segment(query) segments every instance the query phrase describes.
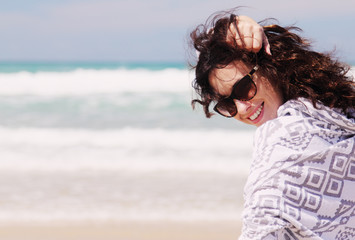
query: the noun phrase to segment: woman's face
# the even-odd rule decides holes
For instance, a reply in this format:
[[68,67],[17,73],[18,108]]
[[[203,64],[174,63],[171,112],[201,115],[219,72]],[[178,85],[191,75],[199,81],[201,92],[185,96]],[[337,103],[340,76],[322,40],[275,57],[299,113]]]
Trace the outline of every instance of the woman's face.
[[[241,101],[234,99],[234,102],[238,110],[237,114],[234,118],[242,122],[255,126],[259,126],[267,121],[277,117],[277,110],[283,103],[281,94],[273,88],[271,84],[264,78],[259,75],[257,70],[252,78],[257,87],[257,93],[250,101]],[[248,74],[254,66],[249,67],[240,61],[236,61],[223,68],[214,69],[210,74],[209,81],[212,87],[221,95],[227,97],[231,94],[232,88],[234,84]]]

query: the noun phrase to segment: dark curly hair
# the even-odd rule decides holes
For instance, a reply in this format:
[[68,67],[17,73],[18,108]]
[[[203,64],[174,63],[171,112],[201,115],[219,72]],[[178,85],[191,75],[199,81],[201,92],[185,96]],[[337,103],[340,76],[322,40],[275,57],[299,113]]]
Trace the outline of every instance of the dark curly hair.
[[336,60],[331,53],[321,53],[311,50],[309,42],[294,32],[302,30],[296,27],[282,27],[278,25],[271,25],[263,27],[271,47],[272,56],[268,56],[262,48],[257,54],[238,47],[235,41],[227,41],[227,35],[230,25],[236,18],[221,16],[217,16],[208,23],[198,26],[190,35],[192,47],[199,52],[198,63],[192,67],[195,69],[195,78],[193,82],[193,87],[200,98],[192,100],[192,106],[199,102],[203,107],[205,114],[208,118],[212,115],[208,108],[212,101],[216,101],[219,97],[209,83],[209,74],[213,69],[225,66],[236,60],[240,60],[249,65],[253,65],[257,63],[259,66],[258,73],[265,77],[275,89],[280,89],[284,102],[302,97],[312,100],[314,107],[318,101],[329,107],[341,109],[345,114],[349,114],[349,109],[355,109],[355,88],[353,77],[349,73],[350,67],[347,65]]

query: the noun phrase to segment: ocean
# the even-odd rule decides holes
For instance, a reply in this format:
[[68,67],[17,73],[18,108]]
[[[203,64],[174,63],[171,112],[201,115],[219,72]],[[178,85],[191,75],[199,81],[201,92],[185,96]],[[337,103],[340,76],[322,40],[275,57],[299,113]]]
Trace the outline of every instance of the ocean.
[[205,118],[201,106],[193,111],[189,102],[195,97],[191,84],[194,74],[184,64],[178,63],[20,63],[0,63],[0,225],[29,224],[84,223],[104,224],[126,221],[239,221],[243,204],[243,187],[247,177],[252,153],[252,145],[255,128],[216,115],[209,119]]
[[242,207],[242,192],[250,164],[254,128],[216,115],[210,119],[205,118],[201,106],[193,112],[190,103],[195,95],[191,87],[193,73],[184,64],[178,63],[36,63],[2,62],[0,66],[0,218],[0,225],[86,222],[101,224],[125,221],[199,221],[239,220]]

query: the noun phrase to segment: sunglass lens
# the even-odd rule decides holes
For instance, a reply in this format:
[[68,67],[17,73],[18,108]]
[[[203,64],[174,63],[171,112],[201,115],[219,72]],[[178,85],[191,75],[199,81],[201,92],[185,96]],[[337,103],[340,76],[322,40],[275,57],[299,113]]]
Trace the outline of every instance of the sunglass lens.
[[256,94],[256,89],[257,89],[255,84],[249,76],[246,76],[238,82],[234,89],[233,96],[235,98],[242,101],[247,101],[253,98]]
[[215,107],[215,111],[216,111],[222,115],[226,117],[234,117],[237,113],[237,109],[235,104],[233,100],[229,98],[227,98],[218,102]]

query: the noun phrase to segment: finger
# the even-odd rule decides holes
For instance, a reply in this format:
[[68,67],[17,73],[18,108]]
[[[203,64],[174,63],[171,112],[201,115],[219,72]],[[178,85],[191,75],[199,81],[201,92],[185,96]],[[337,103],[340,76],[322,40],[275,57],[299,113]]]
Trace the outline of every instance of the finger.
[[272,55],[269,42],[267,37],[263,31],[263,43],[265,50],[266,53],[271,56]]
[[251,51],[255,52],[255,53],[259,52],[262,47],[262,43],[257,39],[254,37],[253,40],[253,45],[251,49]]
[[227,34],[227,42],[231,44],[236,44],[238,46],[243,46],[244,43],[243,42],[241,37],[238,32],[240,30],[236,29],[236,24],[230,24],[228,33]]
[[243,37],[239,35],[238,31],[235,31],[234,38],[235,41],[237,46],[242,47],[244,47],[245,43],[244,45]]
[[259,52],[262,47],[263,41],[263,37],[264,33],[262,28],[254,28],[253,31],[254,35],[253,33],[252,46],[251,51],[255,52]]
[[253,36],[245,36],[241,38],[243,39],[242,40],[244,44],[243,46],[246,50],[251,51],[253,51]]
[[247,26],[243,25],[238,27],[238,31],[237,32],[239,37],[236,40],[238,46],[242,48],[250,51],[252,48],[253,42],[252,44],[253,33],[250,27],[251,26]]

